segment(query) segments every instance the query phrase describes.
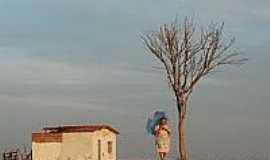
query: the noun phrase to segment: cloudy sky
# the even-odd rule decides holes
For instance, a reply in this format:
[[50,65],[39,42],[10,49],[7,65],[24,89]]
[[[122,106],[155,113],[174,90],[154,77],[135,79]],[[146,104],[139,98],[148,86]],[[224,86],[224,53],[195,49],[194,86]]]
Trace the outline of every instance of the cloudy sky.
[[[152,68],[159,65],[152,56],[146,53],[139,36],[144,32],[155,29],[161,24],[170,22],[177,17],[182,20],[184,16],[192,16],[200,24],[225,21],[225,35],[237,37],[235,46],[250,59],[246,65],[239,67],[229,67],[203,81],[192,97],[191,107],[187,129],[187,138],[191,154],[194,158],[221,159],[236,158],[243,159],[252,158],[265,159],[270,157],[269,149],[270,145],[269,100],[270,81],[269,71],[270,15],[269,0],[116,0],[0,0],[0,127],[0,147],[1,151],[18,146],[29,145],[31,141],[31,132],[36,131],[45,126],[69,124],[109,123],[120,131],[119,142],[119,156],[123,159],[131,159],[148,158],[153,156],[153,139],[145,134],[144,128],[146,119],[150,112],[157,109],[162,109],[167,111],[170,117],[171,126],[175,127],[175,110],[173,98],[167,88],[167,83],[163,73]],[[173,146],[171,156],[178,150]]]

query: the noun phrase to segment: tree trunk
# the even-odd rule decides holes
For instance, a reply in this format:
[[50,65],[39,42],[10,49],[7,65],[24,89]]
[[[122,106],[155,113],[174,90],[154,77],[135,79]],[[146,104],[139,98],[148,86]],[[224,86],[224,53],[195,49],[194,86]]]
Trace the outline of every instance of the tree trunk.
[[178,115],[178,135],[179,133],[178,138],[179,142],[178,143],[179,150],[180,160],[189,160],[188,152],[185,140],[185,125],[186,115],[186,111],[185,111],[187,106],[185,105],[187,105],[185,100],[182,101],[180,100],[184,98],[182,97],[177,99]]
[[181,117],[179,117],[178,131],[179,135],[179,148],[180,160],[187,160],[189,159],[188,154],[188,152],[185,141],[185,119],[181,119]]

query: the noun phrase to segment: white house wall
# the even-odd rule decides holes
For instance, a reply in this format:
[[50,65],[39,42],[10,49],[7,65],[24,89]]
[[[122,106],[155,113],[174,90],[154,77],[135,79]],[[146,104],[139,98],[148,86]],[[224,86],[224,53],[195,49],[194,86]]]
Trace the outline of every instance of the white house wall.
[[[102,129],[102,130],[94,132],[95,136],[94,146],[96,146],[92,149],[94,149],[94,156],[95,160],[98,160],[98,141],[100,138],[101,142],[101,152],[102,152],[101,156],[101,160],[116,160],[116,152],[117,154],[116,147],[116,134],[106,129]],[[112,154],[109,154],[108,151],[108,141],[112,141],[113,145],[112,150]]]
[[87,132],[80,132],[78,133],[64,133],[63,135],[63,139],[61,147],[61,153],[59,159],[62,160],[92,160],[93,158],[92,154],[93,152],[93,139],[93,133]]
[[33,160],[58,160],[59,156],[60,156],[61,148],[61,143],[53,143],[49,142],[51,143],[32,143],[32,156]]
[[[37,143],[33,142],[32,145],[33,156],[33,160],[98,160],[98,140],[101,140],[101,160],[116,160],[116,134],[107,129],[103,129],[98,131],[92,132],[83,132],[67,133],[63,133],[62,142],[57,143],[53,142]],[[108,152],[108,141],[112,141],[112,152],[110,155]]]

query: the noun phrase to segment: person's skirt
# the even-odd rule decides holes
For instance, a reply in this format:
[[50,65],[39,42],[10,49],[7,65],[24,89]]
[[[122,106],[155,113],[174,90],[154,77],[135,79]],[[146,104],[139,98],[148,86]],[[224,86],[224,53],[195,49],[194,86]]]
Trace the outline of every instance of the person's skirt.
[[167,138],[157,138],[156,141],[155,146],[156,144],[156,149],[158,153],[168,153],[170,149],[170,141],[169,137],[165,137]]

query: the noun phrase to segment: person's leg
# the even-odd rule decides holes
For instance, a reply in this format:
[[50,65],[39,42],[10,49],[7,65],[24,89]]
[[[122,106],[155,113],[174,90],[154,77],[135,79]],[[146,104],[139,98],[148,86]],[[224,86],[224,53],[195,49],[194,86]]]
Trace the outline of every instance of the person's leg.
[[166,153],[164,151],[162,154],[162,159],[164,160],[166,155]]
[[163,160],[163,154],[164,153],[160,152],[159,153],[160,160]]
[[163,155],[163,160],[164,160],[166,156],[166,152],[164,152]]

